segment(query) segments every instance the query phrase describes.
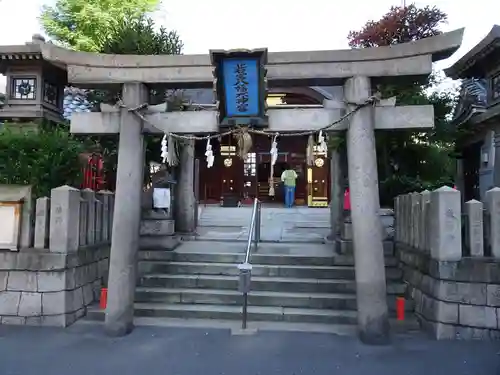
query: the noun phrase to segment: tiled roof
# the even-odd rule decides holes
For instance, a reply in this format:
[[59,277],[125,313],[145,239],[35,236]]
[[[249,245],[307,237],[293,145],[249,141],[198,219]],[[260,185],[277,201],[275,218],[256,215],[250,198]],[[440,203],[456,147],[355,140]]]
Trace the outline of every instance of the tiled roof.
[[64,109],[63,116],[65,119],[69,120],[72,114],[76,112],[90,112],[92,107],[87,98],[86,91],[78,88],[69,87],[65,88],[64,92],[63,109]]
[[478,113],[481,113],[485,111],[487,106],[487,85],[485,79],[465,79],[462,83],[460,92],[459,101],[455,109],[453,116],[453,122],[457,127],[467,122],[472,117]]

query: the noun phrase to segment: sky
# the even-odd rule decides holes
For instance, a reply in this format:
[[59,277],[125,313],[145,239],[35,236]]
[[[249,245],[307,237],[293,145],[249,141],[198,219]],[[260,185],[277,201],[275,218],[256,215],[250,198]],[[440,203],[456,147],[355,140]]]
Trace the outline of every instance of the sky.
[[[193,54],[208,53],[208,49],[259,48],[267,47],[271,51],[327,50],[348,48],[347,35],[350,30],[359,30],[368,20],[378,20],[393,5],[402,5],[402,0],[313,0],[301,1],[279,0],[268,1],[262,0],[252,0],[250,8],[247,3],[230,0],[164,0],[161,8],[155,15],[156,20],[168,29],[177,31],[184,43],[184,54]],[[490,30],[494,24],[500,24],[500,0],[438,0],[436,1],[415,1],[417,6],[435,5],[448,14],[450,20],[443,30],[453,30],[462,27],[466,28],[463,44],[460,50],[450,58],[437,64],[435,68],[439,70],[449,66],[481,40]],[[23,44],[31,39],[33,33],[43,33],[37,20],[42,4],[50,4],[55,0],[0,0],[0,45],[10,45]],[[5,79],[0,74],[0,92],[5,92]]]

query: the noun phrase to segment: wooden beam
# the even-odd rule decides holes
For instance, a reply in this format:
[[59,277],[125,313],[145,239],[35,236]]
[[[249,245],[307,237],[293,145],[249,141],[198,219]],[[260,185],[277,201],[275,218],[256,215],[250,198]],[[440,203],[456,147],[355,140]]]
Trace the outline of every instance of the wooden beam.
[[[181,134],[196,133],[216,133],[220,131],[217,121],[217,111],[189,111],[187,112],[174,112],[152,113],[144,115],[148,122],[144,127],[144,132],[148,133],[161,134],[167,132],[172,132]],[[296,132],[312,130],[318,130],[339,120],[346,111],[342,109],[307,108],[303,109],[273,109],[268,111],[270,127],[265,130],[271,132]],[[375,119],[376,129],[408,129],[429,128],[433,127],[434,111],[432,104],[423,106],[379,107],[375,107]],[[73,113],[71,121],[71,132],[77,134],[115,134],[119,132],[119,112],[96,112],[94,113]],[[346,130],[347,122],[343,121],[328,130]]]

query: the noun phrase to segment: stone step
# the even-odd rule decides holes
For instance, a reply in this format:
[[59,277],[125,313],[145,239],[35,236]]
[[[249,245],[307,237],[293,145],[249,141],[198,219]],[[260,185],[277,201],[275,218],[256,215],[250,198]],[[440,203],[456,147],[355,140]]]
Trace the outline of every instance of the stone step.
[[140,236],[172,236],[175,232],[175,221],[168,219],[143,218],[140,223]]
[[[247,323],[250,330],[277,332],[277,331],[294,332],[326,333],[338,335],[355,337],[357,332],[357,325],[352,325],[300,323],[279,322],[251,321]],[[134,317],[134,325],[139,326],[146,326],[205,329],[215,329],[234,330],[240,333],[241,323],[239,320],[194,319],[147,317]],[[408,315],[404,321],[398,321],[394,319],[389,320],[392,333],[399,334],[406,334],[421,330],[417,319],[412,315]],[[81,323],[98,324],[104,320],[104,312],[94,305],[89,307],[89,315],[81,321]]]
[[180,239],[176,236],[164,235],[141,235],[139,241],[139,245],[140,249],[146,249],[149,251],[171,251],[177,248],[181,243]]
[[[252,264],[252,276],[286,277],[295,278],[326,279],[354,279],[355,275],[355,270],[353,266],[320,266],[298,265],[272,265]],[[236,264],[222,263],[179,262],[144,261],[139,264],[140,274],[154,273],[177,274],[204,275],[216,275],[239,276],[239,270]],[[402,269],[392,267],[386,267],[386,276],[388,280],[400,280],[402,276]]]
[[[354,250],[353,245],[353,241],[351,240],[340,239],[336,241],[338,241],[338,245],[339,251],[342,254],[353,254]],[[389,256],[394,256],[394,242],[391,240],[384,240],[383,243],[384,254],[386,257]]]
[[[282,292],[260,291],[250,291],[248,298],[248,304],[254,306],[266,306],[289,307],[321,309],[342,310],[356,310],[356,298],[355,294],[325,293],[304,293]],[[139,287],[136,291],[135,301],[146,303],[151,302],[191,304],[195,304],[234,305],[241,306],[243,301],[243,297],[241,293],[236,290],[194,289],[160,288],[155,288]],[[389,295],[388,300],[389,310],[395,310],[396,295]],[[412,303],[408,301],[405,305],[405,311],[412,311],[413,307]]]
[[[264,265],[298,265],[321,266],[354,266],[354,255],[313,256],[302,255],[270,254],[262,254],[254,253],[251,257],[251,262]],[[142,261],[166,261],[189,262],[214,263],[225,263],[238,264],[244,261],[244,253],[218,253],[196,252],[184,252],[152,251],[144,250],[139,253],[139,259]],[[394,257],[387,256],[385,260],[386,267],[398,267],[398,260]]]
[[[318,293],[356,293],[356,288],[355,281],[350,279],[318,279],[271,277],[261,277],[253,276],[251,288],[254,291],[291,292]],[[165,274],[148,274],[140,277],[138,285],[143,287],[186,288],[238,290],[238,276],[219,275]],[[401,295],[405,293],[406,286],[402,283],[388,282],[387,289],[388,294],[394,294]]]
[[[357,315],[355,311],[341,310],[306,309],[286,307],[254,306],[248,306],[248,321],[257,321],[291,322],[304,323],[341,324],[349,324],[353,325],[357,323]],[[135,303],[135,316],[142,317],[161,317],[191,319],[204,319],[237,320],[241,319],[242,310],[241,306],[212,305],[206,304],[175,304],[153,303]],[[104,319],[104,312],[90,308],[87,313],[88,319],[95,320],[100,320]]]

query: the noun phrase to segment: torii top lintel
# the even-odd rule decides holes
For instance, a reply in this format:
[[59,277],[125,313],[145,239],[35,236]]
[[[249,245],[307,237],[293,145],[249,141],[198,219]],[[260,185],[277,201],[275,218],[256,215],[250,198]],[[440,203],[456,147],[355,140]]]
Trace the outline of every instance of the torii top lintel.
[[[290,52],[270,52],[268,56],[267,77],[270,86],[320,86],[337,84],[349,77],[360,75],[372,77],[413,76],[426,76],[432,72],[432,62],[447,58],[461,46],[464,29],[458,29],[447,33],[413,42],[393,46],[358,49]],[[161,84],[174,88],[208,88],[213,86],[212,66],[209,55],[158,55],[152,56],[99,54],[73,51],[40,41],[16,46],[0,46],[0,74],[4,71],[11,60],[18,60],[22,55],[32,58],[41,58],[68,71],[68,83],[81,87],[94,87],[119,84],[129,82],[143,82],[149,84]]]

